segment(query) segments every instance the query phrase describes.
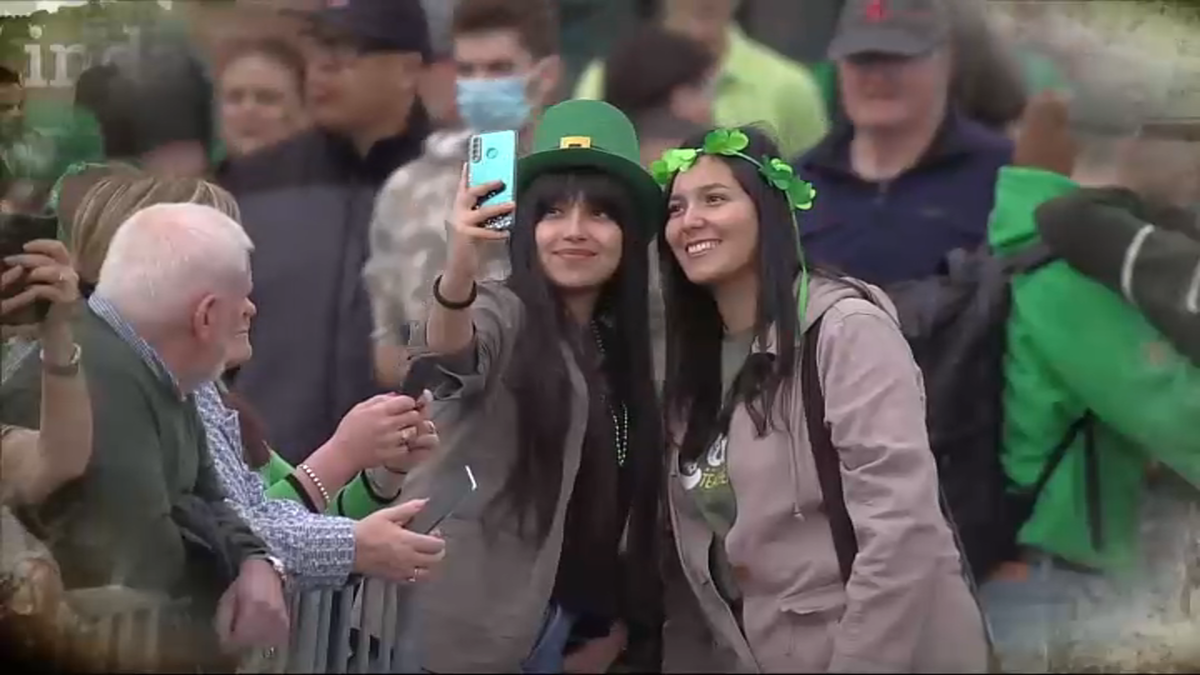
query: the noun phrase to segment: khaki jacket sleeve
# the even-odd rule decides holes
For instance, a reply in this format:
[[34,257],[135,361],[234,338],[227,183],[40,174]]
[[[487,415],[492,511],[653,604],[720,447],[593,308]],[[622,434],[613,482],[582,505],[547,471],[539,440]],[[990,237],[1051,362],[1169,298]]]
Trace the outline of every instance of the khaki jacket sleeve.
[[[501,282],[482,282],[477,285],[478,295],[470,309],[472,316],[475,334],[471,345],[459,353],[439,355],[443,369],[451,382],[439,389],[437,399],[442,400],[468,397],[488,390],[506,369],[511,359],[522,318],[522,306],[520,300]],[[418,353],[427,348],[426,324],[422,320],[412,331],[411,344]]]
[[834,446],[840,450],[845,500],[856,533],[859,549],[846,590],[848,606],[835,634],[835,650],[829,672],[901,672],[912,663],[926,624],[914,618],[928,615],[934,585],[957,553],[939,505],[937,470],[927,437],[923,385],[918,368],[894,319],[865,300],[844,300],[826,314],[817,358],[826,398],[826,411]]

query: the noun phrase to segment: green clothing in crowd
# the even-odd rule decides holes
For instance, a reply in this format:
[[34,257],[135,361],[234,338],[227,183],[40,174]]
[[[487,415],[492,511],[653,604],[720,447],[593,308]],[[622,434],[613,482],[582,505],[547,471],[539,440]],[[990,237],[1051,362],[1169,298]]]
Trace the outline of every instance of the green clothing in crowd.
[[92,114],[67,102],[37,99],[26,102],[23,131],[16,141],[5,145],[0,151],[5,177],[27,180],[47,188],[55,183],[68,167],[79,162],[98,162],[104,158],[104,145],[99,124]]
[[[728,52],[722,64],[713,102],[715,124],[722,126],[737,126],[762,123],[777,137],[783,157],[795,157],[812,147],[825,136],[829,127],[826,101],[816,80],[807,68],[752,40],[740,28],[730,28]],[[593,61],[582,75],[575,92],[575,99],[603,99],[604,64],[600,61]]]
[[[390,504],[389,496],[375,494],[368,482],[365,473],[360,472],[353,480],[345,485],[331,500],[326,510],[326,514],[354,519],[361,519]],[[295,468],[272,450],[269,462],[258,470],[266,486],[266,498],[271,499],[283,499],[304,503],[308,502],[307,496],[300,493],[291,481],[286,478],[294,473]]]
[[[1013,281],[1013,308],[1008,327],[1003,465],[1017,484],[1032,486],[1055,446],[1073,424],[1089,411],[1094,417],[1099,470],[1099,501],[1102,508],[1103,550],[1092,547],[1085,490],[1084,437],[1078,437],[1041,496],[1031,520],[1020,530],[1019,543],[1059,556],[1071,562],[1116,573],[1132,571],[1136,563],[1140,505],[1150,462],[1159,461],[1194,485],[1200,486],[1200,370],[1174,349],[1141,314],[1118,295],[1059,260]],[[1013,254],[1040,240],[1034,213],[1043,202],[1078,190],[1076,182],[1055,173],[1030,168],[1006,167],[1000,173],[989,233],[990,244],[1002,254]]]

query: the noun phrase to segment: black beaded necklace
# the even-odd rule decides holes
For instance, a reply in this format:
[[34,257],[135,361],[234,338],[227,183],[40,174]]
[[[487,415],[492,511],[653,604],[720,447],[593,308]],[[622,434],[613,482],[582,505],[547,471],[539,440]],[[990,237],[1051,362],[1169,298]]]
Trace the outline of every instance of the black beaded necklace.
[[[613,424],[618,466],[623,467],[626,461],[628,452],[628,408],[622,401],[614,405],[607,395],[602,394],[601,398],[608,409]],[[597,322],[594,319],[591,323],[592,332],[601,357],[605,358],[605,350],[601,331]]]

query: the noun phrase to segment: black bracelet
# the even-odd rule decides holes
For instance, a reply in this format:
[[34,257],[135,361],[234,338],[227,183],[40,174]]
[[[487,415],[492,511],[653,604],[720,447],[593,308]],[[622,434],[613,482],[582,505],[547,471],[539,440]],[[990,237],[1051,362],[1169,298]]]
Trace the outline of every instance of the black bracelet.
[[440,287],[442,277],[440,274],[434,281],[432,290],[435,301],[444,308],[452,310],[463,310],[469,308],[477,298],[478,290],[477,284],[472,282],[470,294],[466,300],[459,302],[450,301],[441,294]]
[[321,513],[303,485],[293,472],[286,476],[284,480],[296,491],[303,505],[312,513]]
[[393,496],[389,498],[381,494],[373,487],[365,469],[359,473],[359,478],[363,485],[367,494],[376,504],[385,505],[390,504],[398,499],[403,490],[403,487]]

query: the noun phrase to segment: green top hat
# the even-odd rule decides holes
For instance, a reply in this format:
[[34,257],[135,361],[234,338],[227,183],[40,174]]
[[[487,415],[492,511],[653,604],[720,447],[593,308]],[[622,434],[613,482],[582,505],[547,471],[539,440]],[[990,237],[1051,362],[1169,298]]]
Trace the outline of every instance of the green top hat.
[[632,192],[635,205],[647,219],[646,226],[658,227],[664,207],[662,190],[640,163],[639,143],[632,123],[620,110],[608,103],[596,100],[571,100],[556,105],[546,110],[535,131],[532,152],[519,160],[516,187],[518,195],[536,178],[544,173],[577,169],[593,169],[604,172],[622,181]]

